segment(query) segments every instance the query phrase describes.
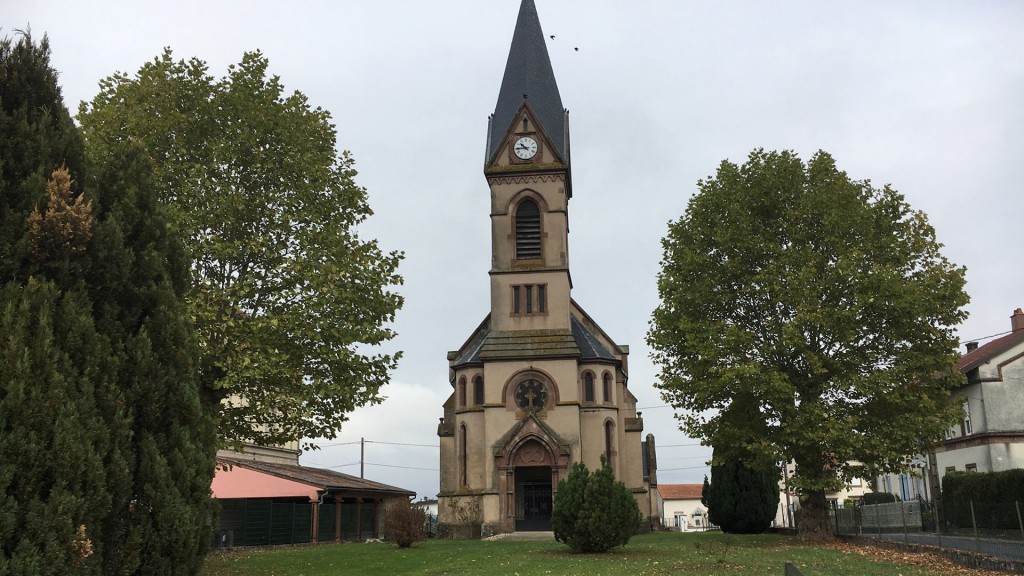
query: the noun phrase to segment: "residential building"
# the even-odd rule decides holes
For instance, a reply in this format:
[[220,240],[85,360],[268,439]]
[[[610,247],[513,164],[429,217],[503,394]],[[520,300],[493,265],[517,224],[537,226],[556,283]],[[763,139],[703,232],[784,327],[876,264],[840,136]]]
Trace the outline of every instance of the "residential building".
[[985,472],[1024,468],[1024,312],[1018,307],[1010,317],[1011,331],[979,347],[976,341],[967,343],[966,351],[955,367],[966,376],[967,382],[955,392],[963,404],[963,418],[947,432],[946,439],[935,449],[933,467],[938,481],[949,471],[968,471]]
[[644,516],[654,515],[648,483],[643,480],[641,443],[643,423],[628,385],[628,347],[615,342],[571,296],[568,241],[568,204],[573,195],[567,111],[563,108],[534,1],[522,1],[496,106],[488,124],[484,173],[489,187],[492,257],[489,275],[490,311],[461,347],[448,353],[452,393],[446,402],[438,429],[440,448],[439,532],[449,529],[471,536],[526,530],[551,530],[551,506],[560,481],[566,477],[573,463],[581,462],[593,470],[606,460],[616,477],[630,487]]
[[711,528],[708,519],[706,507],[701,503],[703,484],[660,484],[656,487],[662,501],[660,513],[664,526],[673,530],[682,532],[707,530]]

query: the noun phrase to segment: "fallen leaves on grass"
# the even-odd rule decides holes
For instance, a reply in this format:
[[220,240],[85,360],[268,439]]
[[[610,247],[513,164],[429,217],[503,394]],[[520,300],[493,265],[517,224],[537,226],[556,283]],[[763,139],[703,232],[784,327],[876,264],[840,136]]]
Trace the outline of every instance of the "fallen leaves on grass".
[[940,555],[927,552],[915,552],[891,549],[880,547],[860,545],[842,541],[837,541],[832,543],[822,545],[822,547],[835,549],[847,554],[854,554],[871,558],[875,561],[924,567],[938,574],[955,575],[986,576],[1005,576],[1008,572],[985,570],[961,566]]

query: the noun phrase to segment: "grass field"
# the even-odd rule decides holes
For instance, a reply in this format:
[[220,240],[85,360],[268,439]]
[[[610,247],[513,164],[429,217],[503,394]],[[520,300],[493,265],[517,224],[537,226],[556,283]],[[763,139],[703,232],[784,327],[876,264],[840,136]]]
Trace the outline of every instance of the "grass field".
[[584,576],[697,575],[704,576],[757,574],[782,576],[785,562],[792,562],[807,576],[933,576],[955,574],[984,574],[965,570],[929,555],[894,553],[843,545],[816,547],[798,545],[794,539],[775,535],[731,536],[718,533],[661,533],[634,537],[627,546],[605,554],[573,554],[562,544],[551,542],[477,541],[427,540],[402,551],[391,544],[346,543],[212,554],[206,561],[202,576],[306,576],[337,575],[382,576],[405,575],[482,575],[491,576],[578,575]]

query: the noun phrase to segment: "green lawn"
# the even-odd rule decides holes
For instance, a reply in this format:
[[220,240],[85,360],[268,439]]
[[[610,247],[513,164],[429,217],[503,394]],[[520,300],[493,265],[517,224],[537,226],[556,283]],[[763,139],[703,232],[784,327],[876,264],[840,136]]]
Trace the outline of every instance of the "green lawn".
[[931,567],[887,563],[870,555],[847,553],[836,547],[819,548],[798,545],[792,538],[771,535],[751,536],[730,536],[719,533],[660,533],[634,537],[628,546],[606,554],[573,554],[562,544],[551,542],[472,541],[431,540],[418,543],[410,549],[401,550],[391,544],[350,543],[213,554],[206,560],[203,576],[238,576],[403,575],[469,575],[482,574],[490,576],[569,575],[601,576],[606,575],[698,575],[702,576],[760,574],[782,576],[785,561],[793,562],[807,576],[877,576],[881,575],[928,576],[953,573],[952,567],[936,565]]

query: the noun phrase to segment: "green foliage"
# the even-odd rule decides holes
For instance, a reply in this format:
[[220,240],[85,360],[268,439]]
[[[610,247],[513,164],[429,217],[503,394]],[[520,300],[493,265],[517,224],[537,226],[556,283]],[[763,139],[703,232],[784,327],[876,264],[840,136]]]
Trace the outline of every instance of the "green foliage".
[[[79,136],[61,102],[45,46],[23,48],[31,39],[25,34],[16,49],[0,44],[0,94],[20,96],[0,119],[0,129],[15,139],[0,157],[3,212],[14,249],[0,254],[3,287],[0,291],[0,332],[5,336],[0,363],[0,559],[0,574],[196,574],[209,539],[209,492],[216,446],[214,420],[200,403],[197,347],[184,298],[189,283],[187,259],[156,199],[149,158],[139,146],[118,145],[84,170]],[[24,148],[41,154],[26,164],[20,150]]]
[[638,506],[632,494],[623,482],[616,482],[613,474],[602,458],[603,467],[592,473],[581,463],[574,464],[569,476],[559,484],[552,511],[552,524],[556,540],[568,544],[571,549],[580,552],[603,552],[616,547],[626,545],[639,528],[641,518]]
[[402,254],[382,252],[375,241],[362,240],[355,230],[371,213],[364,190],[355,184],[353,162],[347,151],[337,155],[335,130],[327,111],[311,107],[303,93],[286,94],[278,78],[267,74],[267,58],[250,52],[221,79],[213,78],[202,60],[175,61],[169,50],[131,76],[119,73],[101,82],[101,92],[78,114],[90,153],[108,159],[123,142],[140,143],[152,158],[160,202],[171,207],[174,227],[182,231],[192,255],[191,315],[199,337],[201,381],[207,403],[219,411],[219,432],[228,441],[273,444],[304,438],[332,437],[355,407],[380,401],[379,391],[399,357],[372,351],[395,335],[388,327],[403,300],[390,289],[402,281],[396,270]]
[[894,494],[886,492],[869,492],[864,494],[863,500],[863,504],[866,505],[880,504],[897,502],[898,498]]
[[9,282],[0,291],[0,331],[5,337],[0,353],[0,574],[99,574],[101,565],[97,543],[104,514],[110,504],[104,460],[108,453],[106,421],[98,406],[97,389],[103,387],[103,359],[107,352],[93,326],[90,303],[81,290],[62,293],[52,281],[29,279],[25,285]]
[[702,492],[702,501],[708,508],[709,520],[727,533],[746,534],[759,534],[768,529],[775,517],[779,502],[779,472],[773,465],[751,466],[738,457],[725,456],[720,463],[715,457],[711,469],[711,481]]
[[[737,447],[766,460],[797,462],[797,471],[789,483],[800,492],[803,517],[814,531],[828,530],[824,491],[839,489],[850,478],[870,472],[900,470],[906,454],[921,452],[921,444],[937,439],[958,414],[948,392],[962,380],[953,369],[958,341],[953,328],[965,318],[964,270],[947,261],[924,214],[911,209],[896,190],[850,179],[825,152],[816,153],[806,165],[791,152],[753,151],[742,167],[724,160],[715,175],[698,183],[699,193],[691,199],[684,215],[669,225],[658,283],[661,303],[654,312],[647,339],[660,366],[662,396],[684,412],[681,429],[711,444]],[[753,416],[727,425],[722,418],[734,398],[755,398]]]
[[107,164],[94,168],[89,190],[95,192],[100,212],[92,249],[93,264],[89,269],[88,285],[92,296],[97,327],[113,345],[117,367],[108,371],[114,385],[109,395],[111,413],[122,407],[121,423],[110,432],[114,446],[105,468],[122,471],[121,482],[110,491],[114,501],[103,530],[106,573],[196,574],[212,536],[210,490],[217,442],[214,415],[202,405],[198,373],[199,351],[184,299],[189,286],[188,259],[178,238],[170,232],[163,208],[158,204],[149,161],[141,147],[126,145],[107,158]]
[[[15,42],[9,38],[0,39],[0,177],[0,283],[16,278],[24,282],[29,272],[27,239],[25,235],[26,219],[35,207],[46,200],[47,183],[53,171],[64,165],[76,179],[83,177],[84,145],[64,104],[57,81],[57,73],[49,65],[49,44],[46,36],[37,44],[29,33],[21,33]],[[71,192],[77,196],[80,192],[79,181],[72,181]]]
[[[969,528],[975,521],[980,527],[996,529],[1019,529],[1014,502],[1024,502],[1024,469],[1015,469],[997,472],[947,472],[942,479],[942,495],[943,517],[952,527]],[[974,509],[974,518],[972,522],[972,504]]]
[[399,548],[408,548],[415,542],[425,539],[425,530],[426,514],[422,508],[413,505],[406,499],[397,499],[388,503],[384,520],[384,539],[395,542]]

